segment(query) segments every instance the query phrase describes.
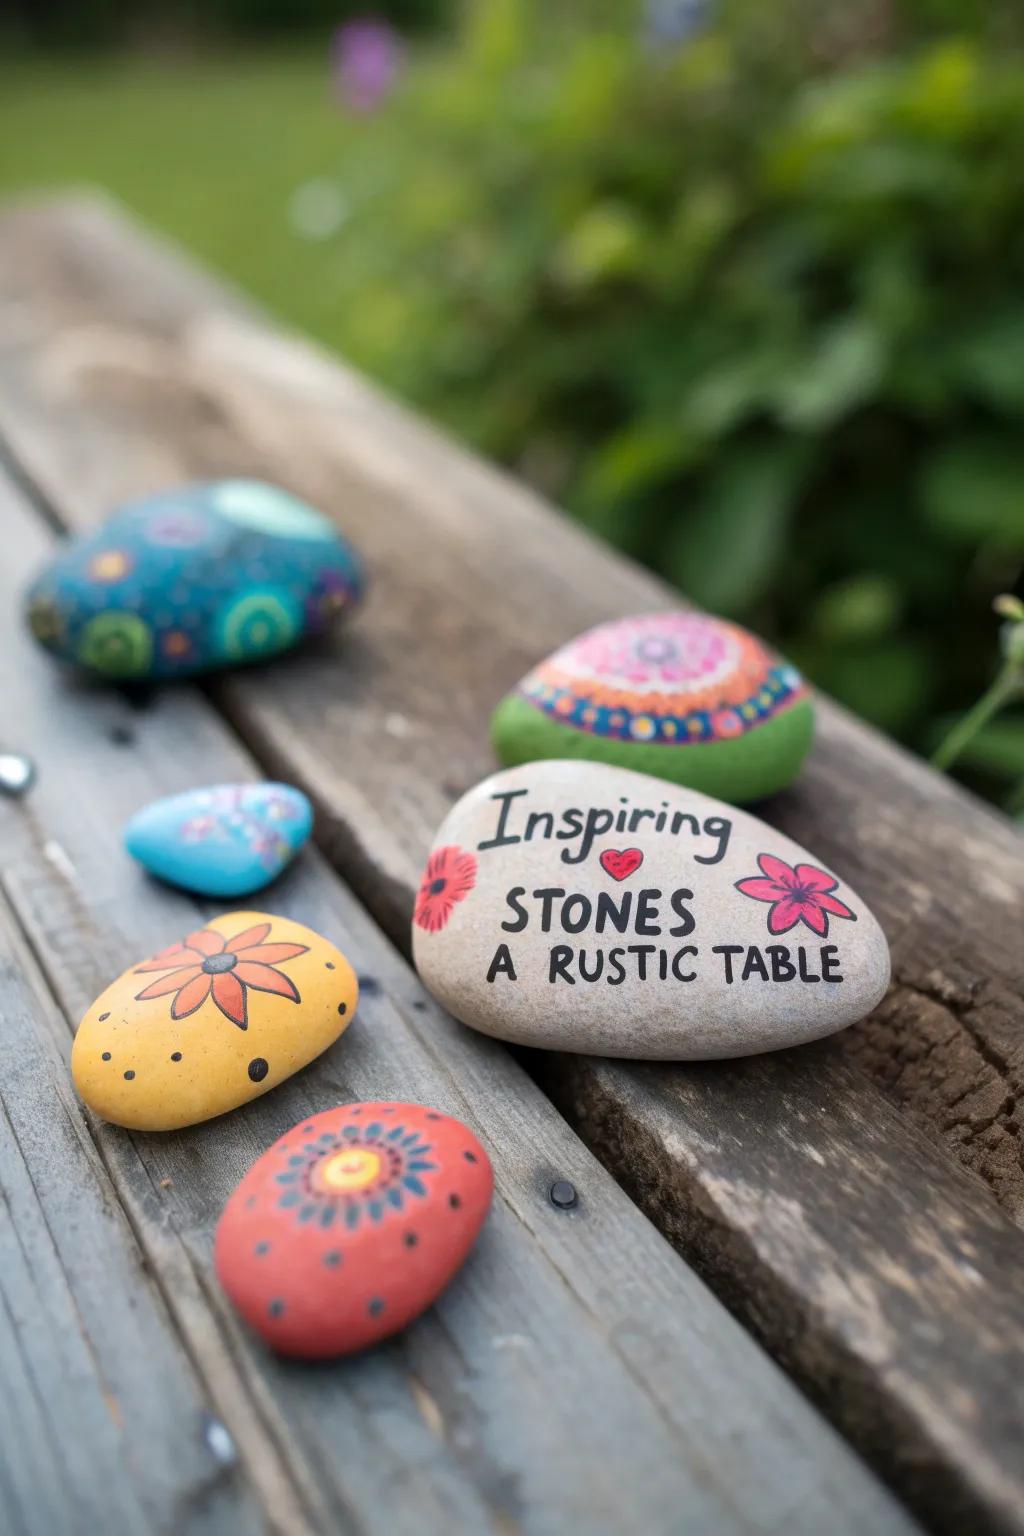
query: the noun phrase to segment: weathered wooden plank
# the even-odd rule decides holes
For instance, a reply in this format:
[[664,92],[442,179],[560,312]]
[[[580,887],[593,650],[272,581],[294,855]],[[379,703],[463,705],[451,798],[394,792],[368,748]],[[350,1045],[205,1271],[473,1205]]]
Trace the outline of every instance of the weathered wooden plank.
[[[338,1046],[296,1078],[230,1117],[171,1136],[131,1135],[86,1118],[179,1328],[217,1393],[217,1408],[247,1462],[254,1405],[265,1437],[300,1483],[314,1524],[323,1530],[619,1532],[639,1522],[656,1532],[842,1531],[907,1533],[913,1528],[871,1476],[650,1226],[502,1047],[461,1029],[437,1010],[352,897],[311,852],[268,895],[267,904],[331,934],[356,963],[365,984],[358,1018]],[[211,1233],[223,1199],[257,1152],[312,1109],[354,1097],[408,1097],[448,1108],[477,1127],[494,1154],[499,1195],[477,1250],[441,1304],[393,1344],[333,1368],[310,1368],[273,1359],[236,1324],[210,1276]],[[15,594],[48,542],[8,483],[0,479],[0,517],[9,539],[0,572],[0,672],[7,736],[39,759],[39,783],[26,800],[0,803],[0,877],[66,1016],[73,1020],[111,973],[196,923],[196,904],[147,880],[119,846],[123,816],[159,792],[251,774],[253,765],[193,688],[168,689],[135,713],[121,697],[77,684],[39,654],[17,621]],[[581,1196],[573,1212],[556,1211],[547,1194],[556,1176],[572,1180]]]
[[[653,1069],[588,1059],[540,1076],[575,1125],[616,1166],[627,1190],[797,1378],[874,1463],[944,1530],[980,1529],[987,1518],[998,1528],[1017,1529],[1021,1513],[1022,1335],[1021,1235],[960,1171],[940,1165],[925,1139],[907,1135],[894,1110],[821,1046],[809,1048],[798,1063],[791,1052],[735,1065]],[[725,1077],[730,1101],[728,1121],[719,1113]],[[983,1501],[985,1518],[971,1505]]]
[[0,1479],[0,1519],[5,1533],[161,1533],[186,1526],[195,1532],[248,1533],[268,1528],[237,1464],[221,1461],[210,1435],[210,1403],[183,1349],[86,1130],[53,1038],[56,1009],[5,900],[0,896],[0,1052],[4,1061],[0,1090]]
[[[1018,1284],[1020,1241],[981,1188],[950,1167],[937,1136],[930,1148],[842,1058],[895,1081],[907,1056],[931,1057],[935,1080],[918,1071],[903,1094],[923,1126],[955,1090],[967,1136],[945,1138],[1016,1213],[1016,1110],[1005,1089],[1019,1069],[1019,1048],[996,1043],[1021,1013],[1011,898],[1024,888],[1020,862],[999,820],[827,705],[821,739],[802,785],[767,808],[767,815],[841,871],[873,902],[894,943],[898,985],[872,1020],[826,1047],[783,1057],[786,1088],[767,1138],[742,1092],[776,1094],[778,1063],[648,1070],[550,1057],[541,1064],[548,1082],[604,1159],[846,1429],[942,1529],[1021,1529],[1020,1434],[1024,1313]],[[397,937],[407,923],[413,882],[434,826],[455,794],[491,767],[483,726],[490,705],[537,653],[600,616],[665,603],[667,593],[548,514],[531,496],[433,437],[349,375],[242,315],[219,315],[213,289],[148,326],[138,250],[132,234],[133,297],[109,297],[118,236],[94,211],[56,210],[16,217],[0,235],[0,282],[22,302],[26,340],[0,360],[0,428],[71,525],[88,525],[124,495],[194,473],[265,472],[336,512],[369,554],[376,581],[374,603],[337,649],[227,680],[216,693],[265,763],[303,783],[319,803],[324,844]],[[75,273],[57,292],[12,274],[12,251],[75,252]],[[805,1145],[804,1122],[815,1105],[843,1126],[844,1171],[825,1144],[789,1161],[780,1187],[778,1147]],[[950,875],[985,898],[963,922],[931,893],[949,888]],[[905,1217],[927,1209],[935,1226],[931,1273],[923,1272],[918,1230]],[[932,822],[950,829],[942,853],[921,840],[917,810],[926,791]],[[702,1177],[708,1122],[731,1152]],[[863,1196],[886,1183],[901,1193],[880,1211]],[[702,1084],[701,1112],[666,1084]],[[998,1313],[1005,1330],[997,1353],[985,1320]],[[161,283],[162,254],[146,282]]]

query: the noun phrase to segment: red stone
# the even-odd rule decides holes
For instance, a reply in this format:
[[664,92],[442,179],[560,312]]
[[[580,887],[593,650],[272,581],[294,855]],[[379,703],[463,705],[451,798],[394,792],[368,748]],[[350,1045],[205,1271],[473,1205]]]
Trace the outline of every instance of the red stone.
[[400,1330],[431,1305],[464,1262],[486,1217],[494,1185],[489,1157],[471,1131],[458,1120],[431,1109],[405,1103],[374,1102],[345,1105],[304,1119],[269,1148],[248,1171],[228,1200],[217,1227],[214,1259],[221,1285],[240,1313],[279,1353],[324,1359],[358,1350]]

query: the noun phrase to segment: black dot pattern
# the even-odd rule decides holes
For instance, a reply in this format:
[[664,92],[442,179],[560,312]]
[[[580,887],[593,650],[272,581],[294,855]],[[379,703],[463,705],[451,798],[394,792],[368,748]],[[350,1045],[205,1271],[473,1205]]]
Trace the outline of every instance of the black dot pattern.
[[102,1053],[102,1061],[111,1061],[111,1052],[107,1051]]
[[129,1069],[124,1072],[123,1076],[126,1081],[130,1081],[134,1080],[135,1076],[134,1070]]
[[263,1057],[257,1057],[250,1061],[248,1065],[248,1076],[254,1082],[260,1082],[264,1080],[268,1074],[269,1070],[268,1062]]
[[[370,1216],[374,1222],[381,1219],[380,1189],[336,1196],[317,1182],[316,1169],[336,1145],[343,1148],[368,1142],[398,1159],[401,1149],[421,1136],[426,1144],[415,1147],[409,1156],[432,1153],[430,1132],[424,1132],[422,1120],[411,1136],[397,1122],[404,1106],[393,1104],[365,1103],[345,1106],[349,1122],[324,1131],[322,1119],[301,1124],[286,1143],[277,1143],[283,1169],[276,1177],[283,1190],[274,1190],[273,1204],[294,1213],[296,1220],[322,1227],[324,1240],[314,1261],[339,1277],[334,1284],[343,1286],[350,1256],[346,1249],[346,1231],[326,1233],[336,1223],[352,1231]],[[414,1224],[401,1227],[394,1238],[407,1255],[406,1263],[411,1270],[416,1266],[420,1246],[432,1252],[436,1240],[430,1228],[425,1239],[414,1218],[414,1202],[407,1211]],[[444,1172],[436,1161],[414,1162],[406,1182],[410,1195],[430,1195],[431,1173]],[[268,1263],[263,1304],[269,1320],[292,1314],[288,1295],[273,1295],[273,1260]],[[436,1191],[444,1208],[460,1214],[467,1202],[458,1185],[458,1163],[449,1168],[448,1188]],[[386,1319],[390,1304],[384,1291],[363,1297],[364,1317],[373,1321]],[[464,1144],[453,1154],[476,1168],[486,1160],[484,1154]],[[422,1117],[438,1124],[439,1131],[452,1123],[443,1112],[420,1110]],[[259,1239],[256,1225],[250,1251],[258,1255],[279,1244]],[[408,1198],[403,1187],[394,1203],[403,1212]],[[451,1222],[453,1229],[461,1225],[461,1214]],[[367,1203],[373,1196],[378,1202],[376,1207]]]

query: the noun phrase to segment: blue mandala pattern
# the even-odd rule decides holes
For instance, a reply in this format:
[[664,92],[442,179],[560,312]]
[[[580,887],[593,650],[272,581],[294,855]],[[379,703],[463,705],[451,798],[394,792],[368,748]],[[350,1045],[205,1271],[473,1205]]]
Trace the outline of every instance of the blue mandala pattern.
[[594,702],[586,693],[575,693],[572,686],[549,682],[540,676],[531,676],[520,686],[525,697],[544,713],[590,734],[631,742],[679,745],[719,741],[743,734],[770,719],[788,705],[804,697],[807,690],[802,678],[791,665],[781,664],[767,671],[759,687],[737,704],[715,709],[706,708],[670,713],[618,704],[611,706]]
[[401,1212],[409,1203],[427,1197],[430,1174],[438,1172],[438,1165],[429,1159],[432,1149],[419,1131],[374,1120],[364,1126],[351,1121],[338,1132],[326,1132],[288,1156],[286,1169],[275,1177],[282,1190],[278,1205],[295,1213],[296,1221],[328,1228],[337,1223],[352,1232],[364,1223],[379,1224],[389,1212]]

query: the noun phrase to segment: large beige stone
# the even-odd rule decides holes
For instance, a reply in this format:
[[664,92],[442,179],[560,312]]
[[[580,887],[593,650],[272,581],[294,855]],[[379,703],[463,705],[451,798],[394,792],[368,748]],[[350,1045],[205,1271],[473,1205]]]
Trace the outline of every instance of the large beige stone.
[[744,811],[654,778],[595,763],[544,760],[495,774],[458,801],[438,832],[417,899],[413,928],[415,965],[432,993],[463,1023],[505,1040],[552,1049],[650,1059],[697,1059],[737,1056],[792,1046],[833,1033],[867,1014],[885,994],[891,972],[886,940],[872,913],[840,877],[795,843]]

